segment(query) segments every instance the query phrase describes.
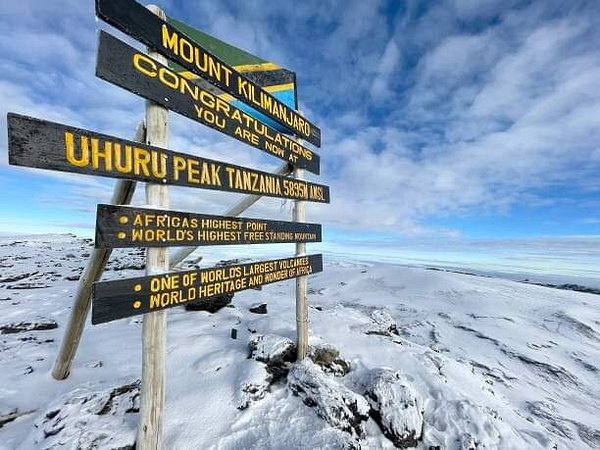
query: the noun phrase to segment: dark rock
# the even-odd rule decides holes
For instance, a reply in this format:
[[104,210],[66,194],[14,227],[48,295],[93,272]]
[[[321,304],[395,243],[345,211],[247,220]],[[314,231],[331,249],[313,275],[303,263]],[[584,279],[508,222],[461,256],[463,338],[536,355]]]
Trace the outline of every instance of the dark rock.
[[47,288],[51,286],[44,284],[23,283],[18,283],[20,284],[11,285],[7,286],[7,289],[13,290],[28,289],[38,289]]
[[139,380],[133,383],[117,386],[107,387],[101,384],[91,387],[83,387],[75,390],[54,401],[34,422],[35,431],[29,435],[23,446],[27,448],[73,448],[89,450],[101,448],[114,449],[135,449],[136,427],[137,418],[129,415],[139,413]]
[[0,428],[22,416],[30,414],[36,411],[31,411],[19,412],[18,409],[15,409],[10,412],[5,414],[0,414]]
[[6,283],[18,281],[28,278],[39,273],[40,272],[36,271],[35,272],[19,274],[18,275],[10,276],[4,278],[0,278],[0,283]]
[[370,407],[365,398],[345,387],[334,378],[328,376],[316,365],[309,360],[305,360],[294,365],[288,375],[288,386],[292,393],[300,397],[304,404],[315,409],[317,415],[333,427],[350,434],[354,437],[358,438],[364,435],[363,423],[368,419]]
[[188,311],[206,311],[211,313],[215,313],[224,307],[229,305],[234,297],[234,293],[225,294],[197,301],[186,303],[185,308]]
[[[234,292],[225,294],[193,302],[186,303],[185,309],[189,311],[206,311],[212,313],[214,313],[230,304],[234,296]],[[234,259],[230,260],[223,260],[218,262],[215,266],[218,267],[225,267],[231,265],[237,264],[241,261],[238,259]]]
[[397,325],[392,317],[386,312],[382,310],[376,310],[371,313],[371,318],[373,322],[365,331],[365,334],[370,335],[376,335],[387,336],[389,337],[399,335]]
[[316,289],[312,288],[308,288],[308,289],[307,293],[310,295],[323,295],[323,293],[325,290],[325,288]]
[[371,416],[379,426],[386,437],[398,448],[414,448],[422,438],[423,428],[423,415],[414,392],[408,380],[399,373],[388,369],[374,369],[365,384],[365,396],[368,400],[371,407]]
[[38,322],[27,322],[11,323],[4,325],[0,325],[0,334],[9,334],[25,332],[32,331],[41,331],[54,329],[58,327],[58,324],[53,320],[46,320]]
[[243,260],[239,259],[232,259],[230,260],[222,260],[216,263],[215,266],[216,267],[224,267],[238,264]]
[[290,365],[289,363],[295,359],[296,350],[293,342],[287,338],[275,335],[253,335],[249,342],[249,359],[265,364],[257,364],[252,361],[248,361],[248,368],[243,371],[243,379],[240,383],[240,388],[237,398],[237,408],[241,410],[246,409],[250,404],[263,399],[270,390],[272,384],[278,381],[286,376],[289,370]]
[[259,303],[261,304],[256,304],[251,306],[248,310],[252,313],[259,314],[267,314],[267,303]]
[[57,409],[57,410],[50,411],[46,413],[45,417],[48,419],[52,419],[61,411]]
[[309,347],[308,356],[315,364],[319,365],[324,372],[331,373],[336,376],[345,376],[350,371],[351,367],[350,363],[339,356],[339,352],[335,347],[326,344]]
[[261,400],[270,392],[270,387],[274,381],[273,375],[267,371],[267,367],[262,364],[258,364],[254,363],[244,370],[243,379],[240,383],[239,391],[236,397],[237,409],[242,410],[248,408],[251,404]]
[[527,284],[530,284],[540,286],[556,289],[573,291],[593,294],[600,295],[600,289],[596,288],[593,288],[581,285],[575,284],[555,284],[535,282],[528,279],[525,279],[520,282]]
[[274,335],[253,335],[249,342],[250,358],[263,363],[267,364],[267,370],[273,377],[273,383],[287,375],[290,367],[290,363],[294,361],[296,357],[296,347],[293,341],[285,337]]
[[81,278],[80,277],[79,275],[70,275],[65,277],[65,280],[72,281],[77,281]]
[[140,381],[138,381],[125,385],[114,388],[110,391],[108,399],[101,410],[96,414],[103,415],[112,412],[120,406],[122,406],[118,403],[123,401],[125,395],[127,399],[127,406],[125,409],[125,413],[135,413],[139,412],[139,401]]

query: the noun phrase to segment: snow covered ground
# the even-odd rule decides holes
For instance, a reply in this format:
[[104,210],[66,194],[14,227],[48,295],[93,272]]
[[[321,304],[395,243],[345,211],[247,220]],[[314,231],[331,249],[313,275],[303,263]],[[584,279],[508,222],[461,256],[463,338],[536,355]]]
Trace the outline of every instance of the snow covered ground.
[[[164,428],[166,449],[191,449],[394,448],[394,444],[424,448],[550,448],[567,449],[600,448],[600,297],[593,294],[565,291],[500,279],[383,264],[337,261],[325,258],[325,272],[309,277],[311,363],[289,364],[290,340],[295,341],[295,312],[292,280],[236,294],[232,304],[213,314],[174,308],[168,311],[167,390]],[[49,375],[64,330],[76,284],[93,243],[70,236],[0,237],[0,448],[131,448],[135,439],[141,354],[141,321],[139,317],[91,327],[89,321],[69,379],[58,383]],[[141,275],[143,251],[115,251],[104,279]],[[268,314],[250,313],[249,307],[257,303],[267,303]],[[231,328],[237,329],[237,339],[231,339]]]

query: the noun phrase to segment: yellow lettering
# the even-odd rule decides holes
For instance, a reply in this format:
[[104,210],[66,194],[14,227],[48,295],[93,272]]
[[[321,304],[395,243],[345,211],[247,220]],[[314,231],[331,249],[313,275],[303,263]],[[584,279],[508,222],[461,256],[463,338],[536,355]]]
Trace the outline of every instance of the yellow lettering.
[[148,178],[150,175],[149,165],[150,161],[150,154],[146,149],[136,147],[133,149],[134,173],[139,176],[142,172]]
[[185,158],[184,158],[180,156],[174,156],[173,159],[173,163],[174,177],[175,181],[179,181],[179,173],[186,168],[187,164]]
[[157,71],[157,66],[155,62],[149,57],[145,55],[140,53],[136,53],[133,58],[133,63],[135,68],[140,72],[150,77],[154,78],[157,74],[156,69]]
[[104,149],[102,152],[99,147],[99,140],[95,138],[91,138],[92,150],[92,167],[97,170],[100,166],[100,160],[103,159],[105,164],[104,170],[108,171],[112,171],[112,143],[108,141],[104,142]]
[[80,141],[81,141],[80,150],[80,156],[78,159],[75,155],[74,136],[71,132],[65,132],[65,155],[68,162],[74,166],[79,167],[86,167],[89,163],[89,159],[88,138],[84,136],[81,136]]
[[169,31],[167,26],[164,23],[162,26],[162,46],[172,51],[176,56],[178,53],[178,37],[177,33],[173,33],[169,36]]

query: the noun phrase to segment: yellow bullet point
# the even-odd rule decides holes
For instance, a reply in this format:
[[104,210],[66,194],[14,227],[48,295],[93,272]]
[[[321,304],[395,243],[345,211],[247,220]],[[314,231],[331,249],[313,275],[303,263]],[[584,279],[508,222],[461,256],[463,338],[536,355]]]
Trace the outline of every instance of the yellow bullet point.
[[119,232],[117,235],[118,239],[125,239],[126,235],[126,233],[124,232]]
[[142,287],[142,285],[140,284],[138,284],[134,286],[134,291],[138,292],[141,291]]
[[139,301],[135,301],[133,304],[134,309],[139,309],[141,306],[141,301],[137,300]]
[[129,219],[127,216],[121,216],[119,219],[119,223],[121,224],[125,224],[128,223]]

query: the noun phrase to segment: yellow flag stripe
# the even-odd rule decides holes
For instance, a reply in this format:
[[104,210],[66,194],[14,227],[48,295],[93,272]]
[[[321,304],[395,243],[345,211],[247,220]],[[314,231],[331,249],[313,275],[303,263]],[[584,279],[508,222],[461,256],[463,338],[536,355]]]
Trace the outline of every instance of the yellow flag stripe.
[[246,72],[265,71],[276,70],[281,69],[281,66],[273,63],[267,62],[268,63],[240,65],[232,66],[239,72]]
[[[253,64],[232,66],[239,72],[256,72],[265,71],[278,70],[282,67],[273,63],[263,63],[261,64]],[[180,72],[180,75],[187,79],[195,79],[199,78],[199,76],[190,71],[184,71]]]
[[[285,90],[291,90],[295,87],[293,83],[287,83],[285,84],[276,85],[268,86],[263,86],[263,89],[269,92],[277,92]],[[227,93],[223,93],[218,95],[218,97],[228,102],[229,102],[236,99],[231,95]]]

